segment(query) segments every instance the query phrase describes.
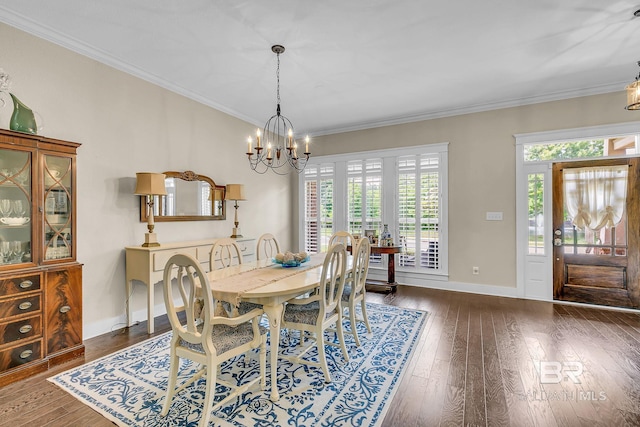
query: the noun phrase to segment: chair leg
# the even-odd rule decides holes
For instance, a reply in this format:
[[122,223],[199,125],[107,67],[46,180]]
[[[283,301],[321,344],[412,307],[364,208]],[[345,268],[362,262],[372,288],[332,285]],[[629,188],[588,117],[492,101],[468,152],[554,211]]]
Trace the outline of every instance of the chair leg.
[[346,347],[344,337],[343,327],[342,320],[342,316],[338,316],[338,318],[336,324],[337,328],[337,332],[341,347],[345,361],[346,362],[350,361],[349,360],[349,356]]
[[368,331],[368,333],[372,333],[371,328],[369,322],[367,313],[366,308],[366,304],[364,298],[361,301],[361,309],[364,321]]
[[332,380],[330,376],[326,359],[326,355],[324,345],[324,334],[321,330],[320,332],[315,334],[321,338],[315,340],[318,352],[318,360],[322,368],[324,375],[325,379],[325,383],[331,383]]
[[177,373],[179,365],[179,358],[172,349],[170,353],[170,366],[168,383],[167,388],[167,392],[164,404],[161,413],[162,416],[166,416],[170,408],[173,398],[175,394],[177,378]]
[[[217,370],[213,369],[208,369],[205,378],[205,392],[204,401],[200,421],[198,425],[200,427],[207,427],[209,423],[210,418],[213,404],[213,400],[215,396],[215,392],[217,377]],[[212,366],[212,360],[208,367]]]
[[357,322],[356,318],[355,307],[352,306],[354,305],[350,305],[349,308],[349,318],[350,322],[351,332],[354,337],[355,342],[357,347],[359,347],[360,343],[357,331]]

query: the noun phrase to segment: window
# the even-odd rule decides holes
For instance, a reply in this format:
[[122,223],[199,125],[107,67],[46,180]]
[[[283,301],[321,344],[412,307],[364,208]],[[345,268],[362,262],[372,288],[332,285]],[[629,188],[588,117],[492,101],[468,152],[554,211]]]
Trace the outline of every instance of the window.
[[[448,274],[447,249],[447,143],[421,146],[311,158],[301,178],[300,186],[304,209],[300,214],[304,219],[301,223],[300,235],[305,237],[301,243],[307,253],[326,250],[329,237],[336,231],[343,230],[364,236],[366,230],[375,230],[378,236],[387,223],[395,243],[403,247],[403,251],[397,258],[396,273],[407,272],[442,275]],[[385,268],[386,262],[379,256],[371,261],[371,268]]]
[[544,226],[544,174],[542,173],[530,173],[528,176],[528,219],[529,223],[528,230],[528,242],[529,254],[544,255],[544,237],[545,233]]
[[398,226],[400,244],[405,248],[399,258],[401,267],[417,267],[435,269],[439,268],[439,235],[440,213],[439,159],[438,155],[428,154],[403,156],[398,158]]
[[347,201],[348,225],[347,230],[352,234],[364,235],[364,230],[371,229],[378,230],[382,228],[382,163],[381,159],[370,159],[366,160],[356,160],[347,162],[347,178],[348,194]]
[[304,210],[304,250],[311,253],[321,252],[326,250],[328,245],[328,241],[332,234],[333,224],[333,178],[334,166],[330,165],[308,165],[304,172]]

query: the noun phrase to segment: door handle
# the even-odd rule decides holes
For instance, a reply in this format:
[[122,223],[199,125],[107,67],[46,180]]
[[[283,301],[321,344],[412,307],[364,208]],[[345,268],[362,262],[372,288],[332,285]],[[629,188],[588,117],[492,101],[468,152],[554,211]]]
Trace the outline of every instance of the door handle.
[[554,231],[554,235],[553,242],[554,246],[562,246],[562,230],[560,229],[555,229]]

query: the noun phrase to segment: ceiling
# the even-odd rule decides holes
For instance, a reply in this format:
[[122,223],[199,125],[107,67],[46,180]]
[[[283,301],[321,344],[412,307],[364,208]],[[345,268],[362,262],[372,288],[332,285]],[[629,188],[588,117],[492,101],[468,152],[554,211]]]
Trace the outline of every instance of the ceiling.
[[[262,127],[276,109],[276,55],[270,50],[273,44],[285,45],[280,72],[282,113],[292,121],[298,133],[318,135],[593,94],[620,91],[638,74],[640,19],[633,15],[640,7],[640,0],[457,0],[113,0],[0,0],[1,21]],[[0,63],[1,67],[11,75],[11,64]]]

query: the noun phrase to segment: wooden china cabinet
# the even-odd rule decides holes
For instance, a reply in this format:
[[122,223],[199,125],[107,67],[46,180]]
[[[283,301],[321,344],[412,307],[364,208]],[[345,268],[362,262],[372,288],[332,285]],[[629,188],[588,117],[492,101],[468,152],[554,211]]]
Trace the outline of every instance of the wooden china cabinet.
[[51,365],[85,355],[82,334],[82,265],[76,261],[76,151],[80,144],[0,129],[0,387],[47,369]]

